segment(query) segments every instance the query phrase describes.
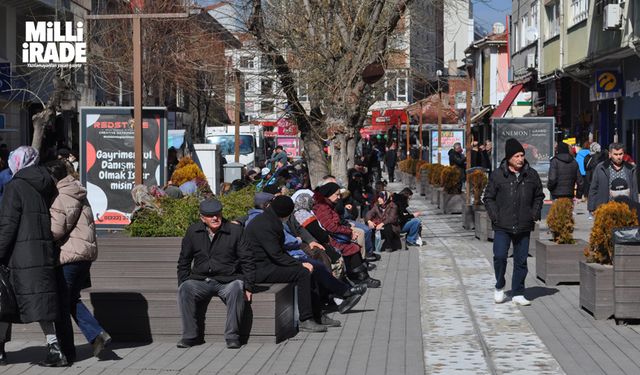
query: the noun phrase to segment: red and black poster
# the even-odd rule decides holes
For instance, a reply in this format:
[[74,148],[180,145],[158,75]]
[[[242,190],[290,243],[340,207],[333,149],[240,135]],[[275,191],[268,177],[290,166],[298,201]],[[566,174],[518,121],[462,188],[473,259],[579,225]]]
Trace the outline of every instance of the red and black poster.
[[[118,228],[130,223],[130,216],[135,206],[130,192],[135,184],[134,134],[133,107],[86,107],[80,109],[81,121],[81,179],[88,192],[88,199],[93,211],[96,226],[100,228]],[[167,135],[166,124],[166,107],[143,108],[143,180],[145,185],[164,185],[166,166],[165,155]]]

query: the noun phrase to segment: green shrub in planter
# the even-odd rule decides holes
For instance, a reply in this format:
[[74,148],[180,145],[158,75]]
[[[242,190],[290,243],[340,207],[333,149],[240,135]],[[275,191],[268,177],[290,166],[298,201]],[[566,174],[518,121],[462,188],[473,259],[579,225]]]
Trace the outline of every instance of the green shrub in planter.
[[158,203],[161,210],[154,210],[146,209],[141,211],[136,215],[136,219],[129,225],[125,229],[128,234],[135,237],[183,237],[188,227],[199,219],[199,199],[195,196],[189,195],[180,199],[175,199],[167,197],[159,198]]
[[574,244],[575,242],[573,237],[574,225],[575,225],[573,217],[573,203],[572,199],[566,198],[559,198],[553,202],[546,220],[548,226],[552,234],[554,242],[558,244]]
[[[144,210],[139,213],[131,224],[125,228],[128,234],[135,237],[183,237],[189,226],[199,220],[199,207],[200,199],[193,195],[189,195],[181,199],[174,199],[166,197],[158,199],[160,210]],[[233,220],[246,215],[249,209],[253,208],[253,201],[255,189],[252,185],[237,192],[231,192],[225,195],[217,197],[223,205],[223,217],[228,220]]]

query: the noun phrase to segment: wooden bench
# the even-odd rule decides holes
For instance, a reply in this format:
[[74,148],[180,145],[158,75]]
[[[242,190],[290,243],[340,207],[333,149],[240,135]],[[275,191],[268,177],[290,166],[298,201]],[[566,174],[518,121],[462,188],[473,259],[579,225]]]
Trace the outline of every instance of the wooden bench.
[[[105,330],[117,341],[152,342],[177,342],[181,337],[182,330],[180,314],[177,305],[177,264],[182,238],[133,238],[121,236],[99,237],[99,256],[91,270],[92,287],[82,292],[83,302],[89,307]],[[279,342],[294,336],[297,332],[294,317],[294,284],[259,284],[249,308],[245,312],[241,332],[242,342]],[[208,307],[205,317],[205,342],[225,341],[223,335],[226,316],[226,306],[219,298],[214,297]],[[43,338],[38,324],[14,325],[15,337]],[[76,326],[77,343],[81,343],[85,340]]]

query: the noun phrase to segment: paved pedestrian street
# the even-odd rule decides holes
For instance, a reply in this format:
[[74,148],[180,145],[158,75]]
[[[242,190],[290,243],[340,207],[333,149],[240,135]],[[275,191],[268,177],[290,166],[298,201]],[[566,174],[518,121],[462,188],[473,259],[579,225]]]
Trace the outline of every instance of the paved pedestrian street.
[[[640,335],[634,325],[617,325],[613,320],[597,321],[578,307],[578,285],[563,285],[548,287],[535,278],[535,258],[530,257],[526,296],[533,301],[530,307],[516,307],[509,301],[496,306],[493,301],[492,243],[477,240],[472,231],[462,229],[460,215],[444,215],[416,193],[411,201],[412,208],[423,213],[423,246],[384,254],[372,276],[382,279],[382,288],[369,290],[356,308],[346,315],[332,314],[344,325],[322,334],[300,333],[290,340],[277,344],[250,342],[239,350],[227,350],[223,343],[214,342],[188,349],[177,349],[174,343],[156,343],[146,344],[118,343],[101,359],[93,358],[90,346],[77,334],[78,361],[68,368],[46,369],[33,363],[44,356],[43,341],[21,340],[19,332],[7,346],[11,364],[1,369],[1,374],[149,374],[443,374],[640,374]],[[586,240],[591,221],[587,220],[584,204],[579,204],[576,210],[577,236]],[[391,184],[391,190],[400,191],[402,184]],[[510,288],[510,263],[506,291]]]

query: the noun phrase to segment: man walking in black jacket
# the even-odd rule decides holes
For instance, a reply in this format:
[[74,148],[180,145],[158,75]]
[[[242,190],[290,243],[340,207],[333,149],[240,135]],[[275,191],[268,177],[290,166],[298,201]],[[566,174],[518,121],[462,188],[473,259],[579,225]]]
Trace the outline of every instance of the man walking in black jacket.
[[397,162],[397,153],[396,144],[397,143],[393,142],[385,154],[385,166],[386,164],[389,180],[390,182],[394,182],[394,175],[395,169]]
[[552,199],[565,198],[573,199],[575,196],[575,190],[576,184],[579,192],[582,189],[583,179],[576,161],[573,156],[569,153],[569,148],[566,143],[560,142],[557,147],[557,154],[551,159],[548,180],[548,188],[551,194]]
[[496,280],[494,299],[495,303],[502,303],[505,299],[504,291],[508,249],[513,242],[514,271],[512,277],[512,300],[515,305],[527,305],[531,304],[524,296],[524,282],[528,271],[527,266],[527,261],[530,233],[534,228],[534,222],[540,219],[544,196],[541,181],[537,172],[531,168],[525,159],[524,148],[516,139],[511,138],[506,141],[505,150],[505,159],[501,162],[500,167],[491,173],[488,184],[484,193],[484,203],[491,221],[494,232],[493,252],[494,268]]
[[182,318],[183,331],[182,338],[177,345],[180,348],[186,348],[204,343],[204,315],[207,305],[213,296],[218,296],[227,306],[227,316],[224,335],[227,347],[235,349],[241,346],[239,332],[246,301],[251,301],[255,275],[255,265],[252,252],[248,249],[241,247],[242,227],[228,222],[222,218],[222,205],[218,200],[204,200],[200,205],[200,222],[194,224],[188,229],[182,242],[182,248],[178,262],[178,303]]

